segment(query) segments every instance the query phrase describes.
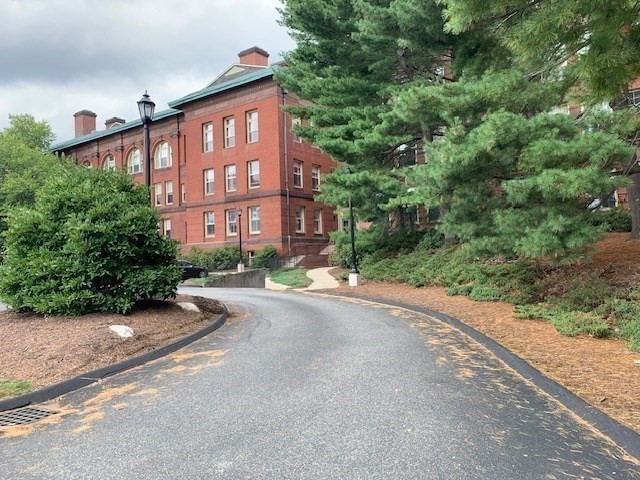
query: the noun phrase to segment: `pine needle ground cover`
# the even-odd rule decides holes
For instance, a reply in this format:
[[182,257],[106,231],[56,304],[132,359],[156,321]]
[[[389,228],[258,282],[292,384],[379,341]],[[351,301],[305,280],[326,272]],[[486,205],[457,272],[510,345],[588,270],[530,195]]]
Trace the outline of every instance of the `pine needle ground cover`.
[[447,295],[464,295],[472,300],[507,302],[515,305],[518,318],[549,321],[561,334],[569,336],[585,335],[598,338],[617,337],[628,340],[631,350],[640,351],[640,248],[640,242],[628,240],[628,233],[608,234],[606,239],[598,244],[591,261],[577,260],[570,265],[554,266],[542,261],[508,260],[501,258],[482,259],[475,257],[465,246],[449,245],[431,249],[430,242],[421,242],[413,251],[391,255],[382,250],[365,255],[360,264],[363,276],[368,279],[396,283],[404,283],[417,287],[433,286],[448,287]]

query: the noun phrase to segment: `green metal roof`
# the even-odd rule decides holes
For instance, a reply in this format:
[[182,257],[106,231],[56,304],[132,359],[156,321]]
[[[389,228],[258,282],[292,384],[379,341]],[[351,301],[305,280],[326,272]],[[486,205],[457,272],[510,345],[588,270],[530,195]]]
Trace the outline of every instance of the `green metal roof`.
[[[241,76],[232,80],[209,87],[189,94],[176,100],[170,101],[168,104],[170,108],[154,114],[153,120],[156,121],[181,113],[178,109],[174,108],[205,97],[265,78],[272,76],[279,67],[275,65],[260,71]],[[108,130],[95,131],[88,135],[55,144],[51,146],[50,150],[54,152],[62,150],[133,128],[143,125],[139,119],[112,128]]]
[[[95,131],[87,135],[52,145],[49,149],[53,152],[63,150],[67,148],[91,141],[133,128],[142,126],[142,120],[138,119],[111,128],[106,130]],[[182,112],[171,108],[155,113],[153,117],[153,121],[158,121],[172,116]]]
[[171,107],[175,108],[193,101],[227,90],[268,77],[272,76],[278,68],[277,66],[273,66],[260,71],[241,76],[233,80],[215,85],[189,94],[176,100],[171,101],[167,104]]

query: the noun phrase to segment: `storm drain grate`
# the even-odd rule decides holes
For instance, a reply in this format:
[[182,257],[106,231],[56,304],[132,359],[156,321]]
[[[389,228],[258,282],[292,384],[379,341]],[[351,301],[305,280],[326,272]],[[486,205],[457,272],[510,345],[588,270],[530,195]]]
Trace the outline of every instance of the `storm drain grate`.
[[58,412],[35,407],[25,407],[10,411],[0,412],[0,428],[27,424],[46,418]]

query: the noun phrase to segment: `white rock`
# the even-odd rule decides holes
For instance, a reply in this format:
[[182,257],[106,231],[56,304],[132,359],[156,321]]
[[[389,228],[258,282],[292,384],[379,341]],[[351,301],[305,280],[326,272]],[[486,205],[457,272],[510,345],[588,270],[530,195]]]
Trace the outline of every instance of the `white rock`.
[[640,366],[640,359],[637,360],[636,359],[634,363],[639,366]]
[[188,302],[177,302],[177,306],[178,305],[183,309],[187,311],[198,312],[200,312],[200,310],[195,304]]
[[109,327],[110,330],[118,335],[123,338],[128,338],[133,336],[134,332],[130,327],[122,325],[113,325]]

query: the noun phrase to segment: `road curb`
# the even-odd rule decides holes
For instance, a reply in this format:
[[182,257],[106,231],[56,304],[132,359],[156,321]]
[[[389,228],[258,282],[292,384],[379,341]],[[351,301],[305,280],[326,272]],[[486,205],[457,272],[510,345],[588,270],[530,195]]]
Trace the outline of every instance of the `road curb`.
[[14,409],[51,400],[99,381],[103,379],[168,355],[218,329],[225,324],[228,316],[228,308],[222,304],[225,311],[216,317],[210,325],[194,333],[163,347],[145,353],[118,363],[99,368],[41,389],[16,397],[0,401],[0,412]]
[[318,293],[335,297],[354,298],[391,306],[399,307],[420,313],[426,314],[460,331],[489,350],[493,354],[524,378],[556,400],[578,417],[609,438],[630,455],[640,460],[640,435],[633,430],[614,419],[539,371],[527,362],[494,340],[456,318],[447,315],[427,308],[381,298],[362,296],[355,294],[335,293],[328,291],[304,292],[310,294]]

